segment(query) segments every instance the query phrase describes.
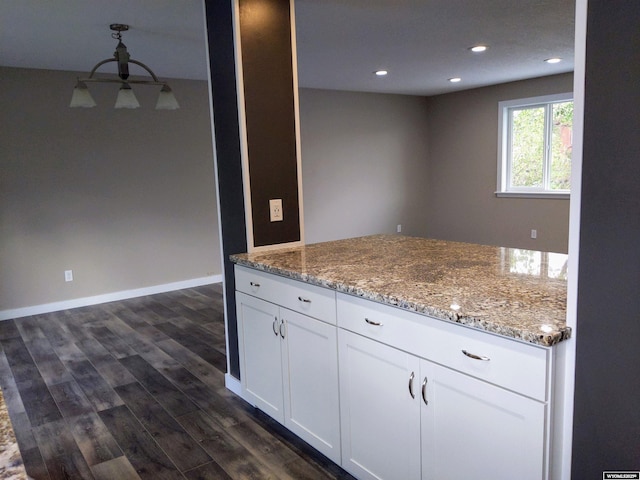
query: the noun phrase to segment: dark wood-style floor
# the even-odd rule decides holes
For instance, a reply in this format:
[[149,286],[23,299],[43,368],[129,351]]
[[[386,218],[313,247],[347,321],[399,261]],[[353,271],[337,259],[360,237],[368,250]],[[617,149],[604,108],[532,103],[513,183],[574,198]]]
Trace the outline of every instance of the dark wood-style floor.
[[226,367],[222,293],[219,284],[0,322],[0,382],[27,472],[34,479],[223,479],[321,479],[352,478],[336,465],[299,440],[278,424],[224,388],[224,374]]

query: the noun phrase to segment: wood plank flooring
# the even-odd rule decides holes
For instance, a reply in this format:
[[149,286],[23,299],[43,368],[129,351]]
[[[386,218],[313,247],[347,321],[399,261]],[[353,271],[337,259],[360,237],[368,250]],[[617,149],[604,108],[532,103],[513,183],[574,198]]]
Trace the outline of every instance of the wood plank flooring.
[[222,292],[219,284],[0,322],[0,383],[28,475],[36,480],[81,479],[113,480],[142,479],[352,479],[350,475],[265,415],[224,388],[226,365]]

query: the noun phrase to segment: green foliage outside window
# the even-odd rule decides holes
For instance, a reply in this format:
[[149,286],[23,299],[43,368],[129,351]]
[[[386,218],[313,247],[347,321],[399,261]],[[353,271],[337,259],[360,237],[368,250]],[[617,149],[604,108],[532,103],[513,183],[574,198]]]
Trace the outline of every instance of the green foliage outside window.
[[570,190],[571,184],[572,129],[573,119],[573,102],[554,103],[552,107],[553,112],[552,145],[552,153],[550,165],[550,188],[553,190]]
[[544,106],[535,108],[513,109],[512,116],[511,183],[512,187],[543,187],[544,129]]
[[[570,190],[572,137],[573,101],[538,106],[517,108],[511,109],[511,188],[523,187],[550,190]],[[549,158],[545,158],[546,138],[545,116],[551,114]]]

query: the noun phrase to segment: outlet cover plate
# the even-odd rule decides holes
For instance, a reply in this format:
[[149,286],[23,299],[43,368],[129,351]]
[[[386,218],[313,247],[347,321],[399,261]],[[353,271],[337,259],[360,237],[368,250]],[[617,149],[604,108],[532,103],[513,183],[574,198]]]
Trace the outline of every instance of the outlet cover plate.
[[282,199],[269,199],[270,213],[270,221],[273,222],[279,221],[283,221]]

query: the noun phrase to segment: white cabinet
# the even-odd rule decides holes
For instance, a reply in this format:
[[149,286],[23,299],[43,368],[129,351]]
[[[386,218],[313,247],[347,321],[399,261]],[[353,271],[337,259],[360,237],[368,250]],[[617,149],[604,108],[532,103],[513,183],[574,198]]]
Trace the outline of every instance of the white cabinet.
[[510,478],[516,471],[518,478],[536,480],[544,478],[544,462],[545,404],[485,382],[351,332],[339,330],[339,344],[343,467],[359,479],[411,479],[436,480]]
[[251,403],[278,421],[284,424],[284,409],[282,363],[279,310],[278,306],[260,299],[238,292],[236,298],[238,321],[238,332],[240,348],[240,360],[241,382],[244,398]]
[[[238,291],[236,297],[242,394],[245,399],[271,416],[335,462],[340,464],[340,435],[337,357],[337,328],[333,325],[264,300]],[[300,301],[300,308],[315,308],[314,301],[316,297],[305,294]],[[262,278],[254,283],[272,290],[279,289]],[[335,306],[332,314],[335,320]]]
[[360,479],[400,479],[407,480],[420,479],[420,406],[415,397],[419,389],[419,361],[417,357],[345,330],[339,330],[340,392],[340,402],[342,426],[342,467]]
[[421,400],[422,452],[422,480],[451,480],[516,478],[526,480],[540,480],[545,478],[545,404],[441,366],[422,360],[421,365],[421,382],[427,379],[425,396],[428,404]]
[[[547,478],[547,455],[548,403],[544,400],[548,392],[546,350],[454,326],[389,307],[374,304],[361,299],[338,295],[338,313],[343,467],[360,479],[409,479],[438,480],[508,478],[514,477],[539,480]],[[530,375],[531,383],[523,382],[517,374]]]
[[337,331],[336,326],[281,308],[280,312],[284,335],[283,346],[283,362],[285,425],[293,432],[335,462],[340,464],[340,433],[337,346]]
[[552,427],[553,349],[516,341],[341,293],[255,270],[236,266],[238,327],[242,394],[244,398],[275,418],[308,443],[360,479],[447,480],[507,478],[546,480],[549,475],[549,437]]

